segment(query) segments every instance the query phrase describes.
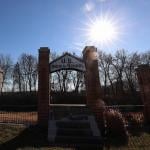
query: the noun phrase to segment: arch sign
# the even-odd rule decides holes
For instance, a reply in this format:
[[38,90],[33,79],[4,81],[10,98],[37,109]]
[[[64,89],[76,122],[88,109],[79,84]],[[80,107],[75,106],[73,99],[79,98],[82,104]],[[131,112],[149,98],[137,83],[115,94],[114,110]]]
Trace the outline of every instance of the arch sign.
[[75,56],[68,53],[65,53],[65,54],[56,59],[50,63],[50,73],[51,73],[61,70],[75,70],[83,72],[85,72],[85,66],[83,60]]

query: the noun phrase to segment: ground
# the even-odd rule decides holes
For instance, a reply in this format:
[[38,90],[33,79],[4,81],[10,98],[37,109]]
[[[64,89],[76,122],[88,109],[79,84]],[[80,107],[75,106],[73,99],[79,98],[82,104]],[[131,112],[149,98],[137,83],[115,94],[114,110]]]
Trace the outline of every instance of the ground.
[[[0,150],[34,150],[72,150],[75,148],[61,148],[61,146],[48,146],[47,135],[47,131],[44,129],[40,129],[36,126],[28,127],[23,126],[25,125],[1,124],[0,125]],[[128,149],[137,150],[149,150],[150,148],[150,133],[143,132],[140,134],[135,136],[131,136],[130,134],[128,145],[124,146],[120,146],[118,147],[110,145],[109,150],[124,150]],[[108,147],[106,148],[105,146],[104,150],[108,149]]]

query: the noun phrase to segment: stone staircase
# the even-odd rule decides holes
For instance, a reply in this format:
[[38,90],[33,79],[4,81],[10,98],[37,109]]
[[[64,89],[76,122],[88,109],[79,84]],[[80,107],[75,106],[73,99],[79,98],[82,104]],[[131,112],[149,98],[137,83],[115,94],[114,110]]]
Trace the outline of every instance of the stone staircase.
[[53,119],[49,120],[48,137],[49,142],[51,143],[60,144],[71,144],[84,149],[91,149],[95,150],[97,149],[99,150],[103,148],[103,140],[101,136],[100,132],[97,126],[97,124],[93,115],[91,114],[76,114],[68,116],[67,116],[58,120],[57,119]]

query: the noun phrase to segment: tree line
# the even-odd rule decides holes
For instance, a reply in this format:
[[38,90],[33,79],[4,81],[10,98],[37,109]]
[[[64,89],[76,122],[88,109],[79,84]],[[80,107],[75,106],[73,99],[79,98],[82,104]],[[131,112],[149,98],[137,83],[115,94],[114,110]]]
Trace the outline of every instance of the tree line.
[[[142,53],[134,52],[131,53],[123,49],[121,49],[112,54],[109,54],[103,51],[98,51],[98,56],[99,68],[101,84],[103,88],[104,95],[116,95],[128,93],[133,95],[137,92],[138,86],[137,79],[135,69],[138,65],[143,64],[150,64],[150,50]],[[5,91],[10,91],[14,92],[17,91],[21,92],[32,91],[37,91],[38,73],[38,61],[36,56],[30,54],[22,53],[15,63],[9,55],[0,54],[0,67],[3,71],[3,79],[2,86],[0,92]],[[77,92],[85,89],[84,78],[84,74],[80,72],[68,70],[62,70],[56,72],[52,74],[50,79],[51,85],[51,89],[54,91],[58,91],[65,92],[73,90]],[[53,60],[59,56],[55,53],[51,53],[50,59]]]
[[150,65],[150,51],[145,52],[143,53],[133,52],[131,53],[123,49],[115,51],[115,54],[108,54],[102,51],[99,51],[99,66],[101,82],[103,84],[104,90],[104,95],[114,95],[112,96],[119,95],[123,95],[127,93],[130,94],[135,95],[137,90],[139,89],[138,84],[138,82],[135,69],[141,64],[146,64]]
[[22,92],[31,91],[35,91],[37,88],[37,80],[38,74],[37,70],[38,64],[37,58],[35,56],[28,54],[24,53],[23,54],[22,53],[15,64],[10,56],[11,55],[6,55],[0,54],[0,66],[3,71],[3,79],[2,86],[0,90],[0,92],[7,91],[13,91],[11,92],[17,91]]

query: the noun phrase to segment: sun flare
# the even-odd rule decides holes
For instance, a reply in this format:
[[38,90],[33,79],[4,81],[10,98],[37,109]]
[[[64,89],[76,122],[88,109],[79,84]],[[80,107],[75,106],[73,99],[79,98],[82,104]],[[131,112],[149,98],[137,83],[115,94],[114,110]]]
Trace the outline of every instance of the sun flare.
[[117,35],[115,34],[117,33],[115,28],[111,22],[103,20],[99,20],[99,21],[93,23],[89,29],[89,39],[90,37],[92,41],[93,40],[99,42],[105,42],[115,39]]
[[94,19],[90,19],[90,21],[87,25],[86,29],[85,30],[86,33],[85,34],[88,42],[92,43],[90,44],[101,45],[109,45],[111,42],[111,44],[119,38],[120,30],[119,31],[119,26],[115,20],[109,17],[103,16],[104,17],[100,16],[102,17],[95,17]]

